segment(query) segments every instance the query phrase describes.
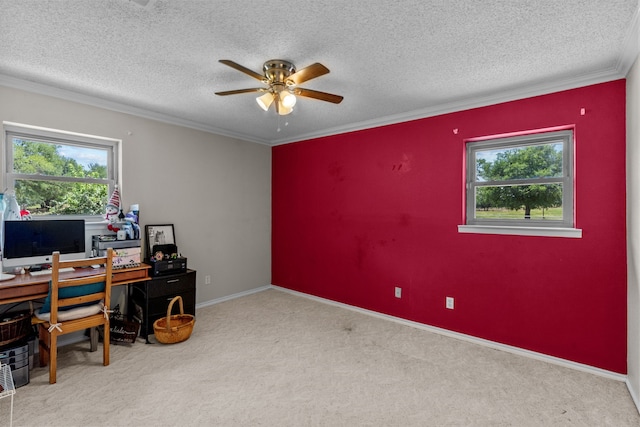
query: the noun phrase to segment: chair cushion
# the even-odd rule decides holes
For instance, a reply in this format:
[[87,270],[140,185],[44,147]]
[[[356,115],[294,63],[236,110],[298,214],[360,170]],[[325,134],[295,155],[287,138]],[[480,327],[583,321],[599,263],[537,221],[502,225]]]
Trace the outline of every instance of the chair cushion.
[[[97,303],[93,303],[90,305],[85,305],[78,307],[72,308],[68,310],[58,312],[58,321],[62,322],[79,318],[90,316],[99,313],[103,311],[104,304],[101,302]],[[39,310],[35,310],[34,314],[38,319],[46,321],[50,321],[50,312],[43,313],[40,308]]]
[[[99,282],[95,283],[65,288],[60,288],[58,292],[59,294],[59,298],[71,298],[95,293],[103,291],[105,288],[105,282]],[[41,314],[50,312],[51,298],[51,281],[49,284],[49,291],[43,305],[40,309]],[[59,310],[60,312],[75,308],[79,306],[92,305],[96,303],[90,302],[91,303],[74,306],[65,307]]]

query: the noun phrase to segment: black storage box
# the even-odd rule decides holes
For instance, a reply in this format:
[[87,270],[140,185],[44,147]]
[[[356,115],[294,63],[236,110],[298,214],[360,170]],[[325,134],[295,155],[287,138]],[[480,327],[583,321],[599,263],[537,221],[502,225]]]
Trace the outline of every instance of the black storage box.
[[151,265],[150,274],[152,277],[166,275],[170,274],[183,273],[187,271],[187,258],[183,257],[177,257],[179,258],[157,261],[146,261]]
[[[150,274],[152,277],[173,274],[183,273],[187,271],[187,258],[180,256],[179,255],[176,244],[159,244],[152,247],[147,255],[146,263],[151,265]],[[163,257],[160,260],[157,256]]]

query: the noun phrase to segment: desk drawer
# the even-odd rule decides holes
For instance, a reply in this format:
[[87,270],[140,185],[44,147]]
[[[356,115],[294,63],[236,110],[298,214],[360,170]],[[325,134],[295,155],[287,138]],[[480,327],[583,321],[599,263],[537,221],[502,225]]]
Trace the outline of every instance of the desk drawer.
[[147,282],[147,297],[151,299],[152,298],[174,295],[173,296],[186,292],[195,290],[195,271],[191,274],[189,273],[155,278]]
[[140,269],[136,270],[130,269],[123,269],[121,270],[114,270],[112,278],[112,282],[125,282],[129,280],[144,279],[147,275],[147,269]]
[[[195,315],[195,291],[191,291],[158,298],[149,299],[148,304],[148,315],[152,317],[156,316],[165,317],[166,315],[169,304],[175,296],[180,295],[183,301],[184,314],[191,314]],[[180,314],[179,304],[177,301],[173,307],[172,314]]]

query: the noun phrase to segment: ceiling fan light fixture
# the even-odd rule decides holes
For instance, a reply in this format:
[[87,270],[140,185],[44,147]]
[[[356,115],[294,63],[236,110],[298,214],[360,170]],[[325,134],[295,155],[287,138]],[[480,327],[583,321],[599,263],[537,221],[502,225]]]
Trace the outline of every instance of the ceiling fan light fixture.
[[260,107],[261,108],[265,111],[269,111],[268,110],[270,106],[273,102],[275,98],[274,94],[270,92],[268,92],[256,98],[256,101]]
[[289,61],[276,59],[265,62],[263,68],[263,74],[258,73],[233,61],[222,59],[219,62],[230,67],[266,84],[268,88],[253,88],[215,92],[216,95],[223,96],[257,92],[263,94],[256,98],[256,102],[264,111],[268,111],[270,105],[275,104],[276,115],[287,115],[291,113],[297,101],[297,96],[316,99],[337,104],[343,100],[342,96],[299,87],[300,84],[329,73],[329,69],[318,62],[299,70]]
[[294,94],[290,92],[286,91],[282,91],[279,95],[280,101],[283,107],[292,109],[295,105],[297,100]]
[[293,110],[293,108],[284,106],[280,101],[278,104],[278,106],[277,113],[280,115],[286,115],[290,114]]

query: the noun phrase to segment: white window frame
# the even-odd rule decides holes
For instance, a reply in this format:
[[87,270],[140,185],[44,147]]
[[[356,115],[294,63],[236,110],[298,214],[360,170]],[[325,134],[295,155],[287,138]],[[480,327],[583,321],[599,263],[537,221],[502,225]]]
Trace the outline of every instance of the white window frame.
[[[17,179],[33,178],[44,179],[52,181],[61,180],[65,181],[96,182],[91,178],[81,178],[65,179],[13,173],[13,145],[11,141],[14,136],[22,138],[40,140],[48,142],[92,148],[106,149],[108,156],[107,173],[108,195],[114,191],[116,183],[122,188],[121,177],[121,140],[98,136],[35,126],[3,121],[3,129],[2,152],[4,156],[2,167],[3,188],[13,190]],[[45,216],[37,219],[50,220],[65,218],[73,218],[84,219],[87,223],[104,221],[103,215],[57,215],[50,217]]]
[[[465,224],[457,226],[460,233],[506,234],[534,236],[569,237],[580,238],[583,231],[575,228],[574,178],[574,129],[563,129],[551,131],[540,131],[514,136],[499,136],[466,141],[465,196]],[[545,184],[560,183],[563,187],[563,217],[561,221],[548,221],[532,219],[520,219],[516,220],[479,218],[475,217],[476,204],[475,199],[476,189],[484,186],[501,185],[524,185],[533,184]],[[532,146],[559,142],[563,143],[563,177],[549,178],[537,178],[499,181],[478,181],[476,175],[476,152],[492,149],[505,149]]]

